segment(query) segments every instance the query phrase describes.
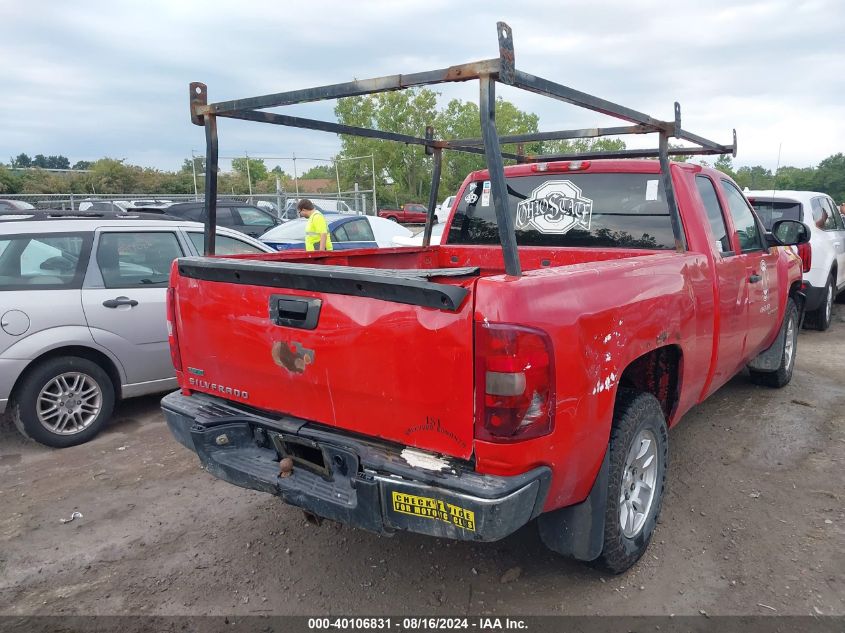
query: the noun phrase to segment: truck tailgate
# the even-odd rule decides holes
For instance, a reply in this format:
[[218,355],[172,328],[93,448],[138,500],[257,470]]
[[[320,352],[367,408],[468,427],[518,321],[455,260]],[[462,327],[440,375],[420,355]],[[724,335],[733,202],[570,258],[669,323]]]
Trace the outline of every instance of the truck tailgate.
[[175,290],[175,322],[183,372],[182,385],[275,413],[284,414],[457,457],[468,458],[473,451],[473,332],[471,291],[477,277],[472,272],[444,277],[433,283],[408,271],[383,271],[318,265],[217,259],[186,258],[177,261],[171,283]]

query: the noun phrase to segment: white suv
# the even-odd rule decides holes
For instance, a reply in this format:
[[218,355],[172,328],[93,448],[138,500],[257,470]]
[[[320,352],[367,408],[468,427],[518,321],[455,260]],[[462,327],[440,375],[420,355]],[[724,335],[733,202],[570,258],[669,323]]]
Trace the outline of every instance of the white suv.
[[[169,350],[166,317],[166,299],[170,265],[175,258],[203,252],[203,224],[135,214],[101,217],[51,217],[50,212],[31,211],[28,215],[0,216],[0,414],[8,407],[13,420],[23,434],[51,447],[71,446],[89,440],[107,423],[116,400],[177,388]],[[217,227],[217,254],[274,252],[270,247],[235,230]]]
[[836,297],[845,287],[845,224],[837,206],[829,196],[819,192],[784,190],[768,190],[764,191],[744,191],[768,231],[773,222],[782,219],[794,219],[802,221],[810,230],[811,241],[798,249],[804,263],[804,290],[806,294],[806,324],[822,331],[828,329],[831,321],[832,305]]

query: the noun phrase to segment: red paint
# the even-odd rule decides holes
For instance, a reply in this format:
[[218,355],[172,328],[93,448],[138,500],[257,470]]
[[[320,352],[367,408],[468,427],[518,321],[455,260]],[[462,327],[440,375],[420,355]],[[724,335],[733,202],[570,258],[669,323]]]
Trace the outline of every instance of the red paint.
[[[538,465],[550,465],[553,475],[546,511],[582,501],[590,490],[606,449],[619,379],[634,360],[660,347],[673,346],[680,355],[679,393],[668,423],[673,426],[691,408],[721,386],[775,339],[790,288],[801,280],[801,260],[783,247],[725,258],[714,252],[714,243],[694,179],[703,174],[716,182],[725,175],[707,168],[676,164],[671,169],[688,244],[688,252],[570,248],[520,247],[522,278],[505,276],[501,247],[443,245],[423,248],[344,251],[340,253],[285,252],[240,258],[391,269],[480,266],[480,277],[442,278],[438,282],[465,286],[472,291],[456,313],[365,298],[201,281],[172,275],[177,296],[176,321],[184,373],[179,385],[188,390],[188,368],[203,369],[205,380],[249,392],[249,405],[269,412],[289,414],[367,435],[464,459],[473,458],[478,472],[505,475],[522,473]],[[526,378],[541,384],[546,374],[555,406],[541,435],[505,442],[476,420],[476,390],[480,383],[478,331],[487,324],[510,324],[545,333],[552,346],[549,368]],[[272,325],[268,319],[268,296],[281,293],[324,300],[318,328],[309,332]],[[314,359],[302,373],[292,373],[275,363],[270,352],[276,342],[314,350]],[[591,161],[586,171],[659,173],[657,160]],[[765,260],[769,289],[764,298],[762,284],[747,284],[749,275],[759,273]],[[528,340],[520,353],[542,362],[542,346]],[[530,175],[532,165],[506,167],[507,175]],[[729,214],[725,214],[733,248],[739,253],[739,242]],[[475,172],[465,182],[460,195],[471,180],[486,179],[486,172]],[[495,355],[496,344],[481,341]],[[505,399],[504,406],[521,404]],[[502,363],[496,371],[510,371]]]

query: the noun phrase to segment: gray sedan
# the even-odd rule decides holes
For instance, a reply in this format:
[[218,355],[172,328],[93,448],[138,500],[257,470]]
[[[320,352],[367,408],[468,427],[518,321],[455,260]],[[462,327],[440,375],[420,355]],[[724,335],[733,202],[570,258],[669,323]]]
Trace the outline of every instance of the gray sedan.
[[[7,409],[21,433],[49,446],[64,447],[83,443],[97,434],[109,419],[116,400],[177,388],[168,345],[166,310],[167,285],[171,263],[175,258],[202,252],[203,228],[199,223],[159,219],[141,219],[138,215],[125,217],[60,219],[0,220],[0,413]],[[218,255],[271,252],[271,248],[239,232],[219,227],[216,242]]]

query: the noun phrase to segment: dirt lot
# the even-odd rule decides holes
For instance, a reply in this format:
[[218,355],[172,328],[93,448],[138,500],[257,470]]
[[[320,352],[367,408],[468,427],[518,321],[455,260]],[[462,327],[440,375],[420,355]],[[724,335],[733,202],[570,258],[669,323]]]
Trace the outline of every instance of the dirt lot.
[[[835,323],[828,333],[804,331],[799,340],[798,364],[792,384],[779,392],[757,387],[741,375],[689,415],[670,435],[669,491],[654,541],[644,559],[627,574],[612,578],[546,552],[531,524],[500,543],[473,545],[400,533],[390,539],[327,523],[318,528],[306,523],[301,513],[272,497],[231,487],[200,469],[196,457],[171,439],[154,397],[123,403],[111,428],[88,445],[57,451],[23,441],[6,421],[0,429],[0,614],[399,614],[769,614],[845,614],[845,485],[845,385],[845,309],[838,305]],[[76,510],[84,517],[65,524],[59,522]]]

